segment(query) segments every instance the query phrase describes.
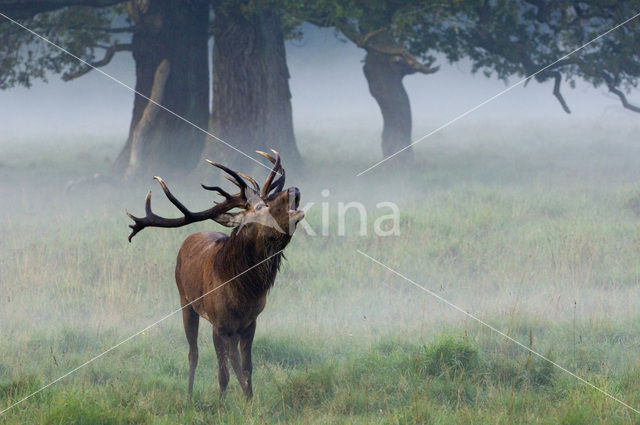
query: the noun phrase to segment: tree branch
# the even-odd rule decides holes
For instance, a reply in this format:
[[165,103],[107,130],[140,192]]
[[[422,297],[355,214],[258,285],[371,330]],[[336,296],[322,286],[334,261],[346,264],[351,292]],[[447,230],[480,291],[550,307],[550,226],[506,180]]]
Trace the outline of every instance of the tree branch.
[[387,43],[381,43],[378,39],[379,35],[387,32],[387,28],[381,28],[363,35],[355,27],[351,22],[343,19],[336,23],[336,27],[351,41],[359,47],[366,50],[390,56],[400,56],[413,71],[425,74],[431,74],[439,71],[439,66],[432,67],[432,63],[423,63],[419,61],[403,47],[397,44]]
[[359,47],[366,48],[367,45],[370,40],[375,36],[382,33],[383,32],[387,30],[384,28],[380,28],[378,29],[370,32],[362,37]]
[[[519,43],[514,43],[519,52],[517,59],[522,66],[526,76],[536,75],[535,78],[538,82],[543,82],[550,78],[554,78],[554,85],[553,94],[559,102],[566,113],[570,114],[571,112],[560,90],[562,79],[562,74],[555,69],[568,65],[575,64],[574,60],[570,58],[565,58],[547,66],[544,72],[538,73],[541,67],[535,63],[527,53],[527,49]],[[500,55],[500,51],[494,48],[495,44],[492,40],[488,39],[486,35],[478,34],[477,38],[479,46],[491,53]],[[525,88],[533,78],[528,78],[524,84]]]
[[67,72],[62,75],[62,81],[69,81],[84,75],[86,74],[95,68],[101,67],[107,65],[112,59],[117,52],[124,51],[129,51],[132,49],[132,45],[127,43],[128,44],[116,44],[111,46],[106,50],[105,55],[101,60],[86,65],[78,70],[74,72]]
[[388,43],[381,43],[378,36],[389,31],[383,27],[363,35],[353,22],[346,18],[342,18],[334,21],[326,17],[314,17],[310,16],[299,16],[300,19],[319,27],[326,27],[333,26],[337,29],[349,40],[357,46],[366,50],[390,56],[400,56],[411,69],[413,72],[417,72],[425,74],[431,74],[437,72],[440,67],[438,66],[433,67],[433,62],[423,63],[418,60],[403,47],[392,41]]
[[614,87],[609,87],[609,90],[613,93],[617,95],[620,99],[622,103],[623,107],[637,113],[640,113],[640,107],[634,105],[628,102],[628,101],[625,94],[620,90]]
[[617,88],[614,79],[606,73],[603,73],[603,77],[608,87],[609,91],[618,96],[624,108],[640,114],[640,107],[639,107],[628,102],[625,94],[621,90]]
[[572,113],[571,112],[560,91],[560,87],[562,80],[562,76],[559,71],[555,71],[551,73],[555,81],[554,86],[553,93],[560,103],[564,111],[568,114]]

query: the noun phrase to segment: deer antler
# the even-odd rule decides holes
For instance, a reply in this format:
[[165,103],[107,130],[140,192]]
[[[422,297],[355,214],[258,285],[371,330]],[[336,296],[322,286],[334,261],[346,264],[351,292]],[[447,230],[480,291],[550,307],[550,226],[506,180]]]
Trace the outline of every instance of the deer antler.
[[258,192],[260,191],[260,188],[256,180],[249,176],[243,173],[239,172],[238,173],[239,175],[251,183],[254,189]]
[[[211,161],[207,159],[206,161],[210,164],[216,167],[221,169],[232,176],[233,178],[232,180],[229,176],[224,176],[235,184],[240,188],[240,192],[248,203],[252,204],[256,202],[260,201],[257,190],[252,190],[254,189],[248,187],[246,183],[240,175],[244,175],[244,174],[236,172],[221,164]],[[248,180],[250,180],[254,186],[258,186],[256,181],[250,177],[246,176]]]
[[[126,213],[135,223],[128,226],[132,229],[128,239],[130,243],[135,235],[146,227],[160,227],[167,228],[180,227],[192,223],[212,219],[224,225],[232,226],[239,213],[232,214],[227,212],[234,208],[247,208],[260,202],[274,190],[281,191],[284,186],[285,176],[285,171],[282,166],[279,153],[272,149],[275,158],[269,154],[259,151],[255,151],[269,160],[274,165],[261,190],[257,182],[246,174],[234,171],[223,165],[206,159],[206,162],[228,173],[224,176],[239,188],[240,192],[232,195],[218,186],[208,186],[201,183],[202,189],[214,191],[226,199],[205,211],[193,212],[187,208],[173,195],[160,177],[154,175],[154,179],[158,181],[169,201],[182,213],[184,217],[172,218],[167,218],[156,215],[151,208],[151,190],[147,195],[145,201],[145,217],[135,217],[127,211]],[[280,174],[279,179],[274,180],[276,174]],[[252,187],[247,186],[248,180]]]
[[[269,154],[265,152],[261,151],[255,151],[260,155],[268,159],[274,166],[267,178],[260,192],[260,196],[263,197],[267,196],[272,190],[281,191],[284,186],[285,178],[285,170],[281,165],[281,161],[279,153],[275,150],[271,149],[275,156],[275,158]],[[274,177],[278,172],[280,176],[274,183],[273,181]]]
[[240,193],[231,195],[219,187],[202,185],[203,189],[215,191],[224,197],[225,200],[206,210],[197,212],[193,212],[188,209],[172,194],[163,180],[157,176],[153,178],[158,181],[170,202],[178,208],[184,217],[172,218],[167,218],[159,216],[152,211],[151,204],[151,191],[148,192],[145,201],[145,217],[135,217],[127,211],[125,212],[135,223],[128,226],[132,229],[128,239],[130,243],[135,235],[146,227],[156,227],[169,228],[180,227],[192,223],[216,218],[226,213],[231,209],[241,207],[245,209],[247,205],[257,194],[253,189],[248,187],[246,183],[235,171],[231,170],[224,166],[207,160],[211,164],[221,169],[229,174],[236,180],[234,181],[241,189]]

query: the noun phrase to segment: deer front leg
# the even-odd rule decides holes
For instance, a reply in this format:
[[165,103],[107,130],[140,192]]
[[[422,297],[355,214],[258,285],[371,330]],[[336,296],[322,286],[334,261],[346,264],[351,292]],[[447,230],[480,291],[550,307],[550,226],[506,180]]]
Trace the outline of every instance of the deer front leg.
[[181,303],[183,307],[182,313],[185,332],[189,345],[189,352],[188,356],[189,362],[188,389],[188,395],[190,399],[192,396],[195,370],[198,363],[198,348],[197,343],[199,323],[199,315],[195,312],[191,306],[187,305],[187,301],[185,299],[181,299]]
[[254,338],[256,326],[255,320],[248,328],[240,332],[240,349],[242,357],[242,370],[245,378],[246,386],[243,386],[243,391],[246,398],[249,399],[252,397],[252,360],[251,355],[252,343]]
[[228,358],[228,338],[219,331],[214,328],[213,333],[213,340],[218,362],[218,377],[220,389],[220,396],[223,397],[225,393],[229,381]]

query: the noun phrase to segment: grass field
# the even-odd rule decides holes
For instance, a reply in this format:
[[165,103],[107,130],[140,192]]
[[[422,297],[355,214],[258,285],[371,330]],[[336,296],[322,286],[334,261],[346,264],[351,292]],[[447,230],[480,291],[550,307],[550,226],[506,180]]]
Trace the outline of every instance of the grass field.
[[[360,177],[354,176],[377,160],[379,154],[368,150],[376,136],[306,131],[298,135],[307,168],[287,175],[289,184],[300,187],[303,200],[316,202],[305,219],[320,234],[323,202],[330,208],[329,236],[296,234],[286,252],[287,260],[259,320],[254,350],[254,399],[246,404],[234,376],[225,400],[219,400],[211,328],[205,322],[200,328],[200,356],[192,402],[187,397],[187,345],[178,313],[1,415],[0,422],[10,424],[372,423],[377,424],[640,424],[640,415],[586,385],[360,255],[359,249],[634,407],[640,408],[640,151],[637,128],[602,128],[588,126],[462,129],[436,136],[418,148],[419,170],[401,170],[388,163]],[[178,248],[188,233],[217,226],[203,223],[173,230],[147,229],[127,244],[128,222],[124,209],[140,214],[147,189],[154,188],[154,209],[169,215],[174,211],[151,180],[123,189],[101,184],[78,186],[66,194],[67,181],[105,170],[119,148],[120,138],[76,138],[72,140],[22,141],[0,145],[0,411],[180,307],[172,273]],[[371,224],[383,212],[374,206],[381,201],[395,202],[401,210],[400,236],[376,237]],[[368,209],[367,236],[360,236],[356,213],[348,215],[346,236],[338,236],[336,209],[339,201],[361,201]],[[194,210],[208,206],[212,196],[198,189],[199,176],[168,183]]]

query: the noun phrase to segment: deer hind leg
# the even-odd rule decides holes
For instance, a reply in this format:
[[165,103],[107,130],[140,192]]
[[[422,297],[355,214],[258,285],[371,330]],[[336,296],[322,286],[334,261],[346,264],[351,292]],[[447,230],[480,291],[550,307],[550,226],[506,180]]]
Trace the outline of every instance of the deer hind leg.
[[218,362],[218,377],[220,389],[220,396],[223,397],[225,393],[229,381],[228,356],[229,338],[219,331],[214,328],[213,333],[213,340]]
[[183,307],[182,311],[184,328],[185,328],[185,332],[189,345],[189,352],[188,356],[189,362],[188,393],[190,399],[192,395],[195,371],[198,361],[198,350],[197,341],[199,325],[199,316],[190,305],[184,306],[189,303],[182,298],[181,303]]
[[241,386],[244,388],[244,383],[242,377],[242,373],[239,353],[238,348],[239,335],[234,335],[228,338],[228,348],[229,358],[234,372],[239,381]]
[[240,333],[240,349],[242,356],[242,369],[246,386],[243,386],[244,395],[249,400],[252,396],[252,360],[251,356],[252,344],[254,338],[256,326],[255,320],[251,325]]
[[244,394],[246,396],[248,389],[248,382],[242,367],[240,354],[238,349],[238,345],[240,336],[236,334],[229,338],[229,357],[235,374],[240,384]]

